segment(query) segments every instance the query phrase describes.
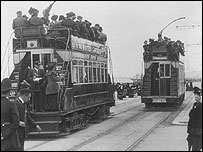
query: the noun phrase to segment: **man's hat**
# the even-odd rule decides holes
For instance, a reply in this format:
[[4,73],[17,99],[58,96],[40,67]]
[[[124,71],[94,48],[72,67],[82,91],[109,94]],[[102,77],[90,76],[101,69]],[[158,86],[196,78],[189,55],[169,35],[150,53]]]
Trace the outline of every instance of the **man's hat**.
[[59,20],[65,19],[66,18],[62,15],[60,15],[59,18]]
[[81,16],[77,16],[78,21],[79,20],[82,20],[84,18]]
[[30,7],[29,11],[27,12],[31,15],[40,13],[38,12],[40,11],[34,8]]
[[85,19],[85,23],[89,25],[90,27],[92,24],[90,21],[86,20]]
[[197,87],[194,87],[193,90],[194,94],[201,95],[199,94],[203,91],[199,88]]
[[58,17],[58,15],[54,15],[50,18],[53,20],[56,20]]
[[7,91],[11,89],[11,82],[9,78],[7,78],[3,79],[3,81],[1,83],[1,91]]
[[22,13],[22,11],[17,11],[16,14]]

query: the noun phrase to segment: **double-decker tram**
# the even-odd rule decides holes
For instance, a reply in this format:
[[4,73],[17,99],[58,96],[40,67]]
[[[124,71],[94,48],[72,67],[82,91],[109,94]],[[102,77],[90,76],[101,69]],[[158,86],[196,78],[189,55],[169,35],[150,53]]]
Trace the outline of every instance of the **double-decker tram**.
[[[110,115],[110,108],[116,104],[113,95],[113,87],[109,70],[109,54],[110,48],[106,45],[102,44],[85,39],[73,36],[70,29],[61,26],[50,29],[45,32],[44,27],[31,27],[15,29],[15,37],[13,40],[13,60],[15,67],[10,77],[12,84],[13,90],[18,90],[23,82],[29,83],[26,79],[26,70],[28,66],[32,69],[34,68],[34,64],[37,60],[42,64],[42,68],[46,71],[47,67],[50,63],[55,63],[57,73],[60,79],[59,79],[58,83],[60,87],[57,97],[57,101],[58,111],[44,111],[38,112],[35,108],[33,101],[34,101],[33,96],[30,108],[30,115],[40,126],[42,130],[41,134],[58,134],[85,127],[89,121],[94,120],[100,121],[106,118]],[[39,133],[35,130],[31,130],[28,135]],[[38,101],[44,103],[47,97],[41,98],[44,101]]]
[[145,104],[147,108],[158,103],[161,103],[175,105],[179,105],[183,102],[185,94],[185,86],[184,81],[185,77],[184,66],[184,44],[180,41],[172,41],[168,38],[164,36],[164,39],[160,39],[157,41],[151,39],[148,45],[146,41],[143,47],[145,51],[144,51],[143,55],[144,63],[144,74],[142,82],[141,102]]

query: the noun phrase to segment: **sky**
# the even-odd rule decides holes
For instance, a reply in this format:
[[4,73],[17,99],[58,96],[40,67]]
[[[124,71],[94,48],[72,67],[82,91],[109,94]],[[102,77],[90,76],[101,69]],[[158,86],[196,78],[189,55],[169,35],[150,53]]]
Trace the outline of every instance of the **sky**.
[[[89,20],[93,25],[97,23],[103,27],[103,32],[107,34],[107,41],[110,48],[113,67],[113,73],[115,77],[131,77],[141,73],[143,55],[143,42],[151,38],[157,39],[157,34],[168,24],[174,20],[184,16],[186,18],[173,23],[163,31],[163,35],[168,37],[175,41],[180,39],[185,45],[185,67],[186,71],[202,71],[202,45],[191,45],[194,44],[202,44],[202,26],[196,26],[198,25],[202,25],[202,1],[56,1],[50,13],[50,17],[54,14],[60,15],[64,15],[69,12],[75,12],[76,15],[81,15],[85,19]],[[5,50],[10,36],[13,31],[12,28],[12,21],[16,16],[16,12],[20,10],[29,17],[28,11],[30,7],[36,8],[40,11],[39,16],[42,16],[42,11],[54,1],[1,1],[1,75],[7,76],[11,73],[13,68],[11,50],[12,40],[8,45],[10,49]],[[184,26],[186,25],[195,25],[195,28],[176,28],[176,26]],[[4,54],[5,56],[5,60],[3,60]]]

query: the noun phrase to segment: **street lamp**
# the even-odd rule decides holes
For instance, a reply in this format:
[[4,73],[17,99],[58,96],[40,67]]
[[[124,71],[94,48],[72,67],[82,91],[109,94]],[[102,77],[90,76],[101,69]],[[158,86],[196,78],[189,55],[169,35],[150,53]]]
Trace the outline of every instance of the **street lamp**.
[[162,35],[163,30],[167,28],[168,26],[177,21],[183,19],[185,19],[185,17],[181,17],[175,20],[170,23],[159,32],[160,35]]

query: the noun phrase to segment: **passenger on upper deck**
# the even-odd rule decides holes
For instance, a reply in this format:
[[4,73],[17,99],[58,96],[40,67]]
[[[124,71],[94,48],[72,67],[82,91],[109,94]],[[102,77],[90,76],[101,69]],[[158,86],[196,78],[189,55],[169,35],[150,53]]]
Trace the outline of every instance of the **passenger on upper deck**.
[[36,9],[31,7],[29,11],[28,11],[31,16],[31,18],[29,20],[30,24],[35,26],[39,26],[37,25],[42,26],[43,26],[44,23],[45,25],[45,20],[43,20],[43,19],[38,17],[39,11]]
[[12,28],[14,29],[28,26],[28,23],[27,18],[22,16],[22,11],[17,11],[17,18],[14,19],[13,22]]
[[65,21],[65,17],[62,15],[59,16],[59,20],[60,24],[64,19]]
[[107,39],[107,35],[103,33],[103,30],[101,26],[100,26],[98,30],[99,36],[98,40],[99,38],[99,43],[104,44],[106,43]]
[[85,20],[87,29],[87,32],[88,40],[94,41],[94,37],[95,37],[93,29],[91,27],[92,23],[87,20]]
[[81,16],[77,16],[77,22],[76,20],[77,25],[79,28],[78,35],[79,33],[80,37],[87,39],[88,39],[88,30],[86,26],[86,22],[84,22],[82,21],[83,17]]
[[99,27],[99,24],[95,24],[94,28],[93,26],[92,28],[94,32],[95,38],[94,36],[94,41],[97,42],[98,42],[99,35],[98,31]]
[[53,15],[51,18],[52,20],[50,24],[50,28],[56,27],[61,25],[60,21],[59,23],[58,21],[57,23],[58,15]]
[[63,24],[61,25],[71,29],[72,30],[72,34],[75,36],[78,36],[78,33],[77,33],[79,29],[75,21],[74,22],[75,13],[71,12],[66,14],[67,18],[64,20],[63,20],[61,24]]

